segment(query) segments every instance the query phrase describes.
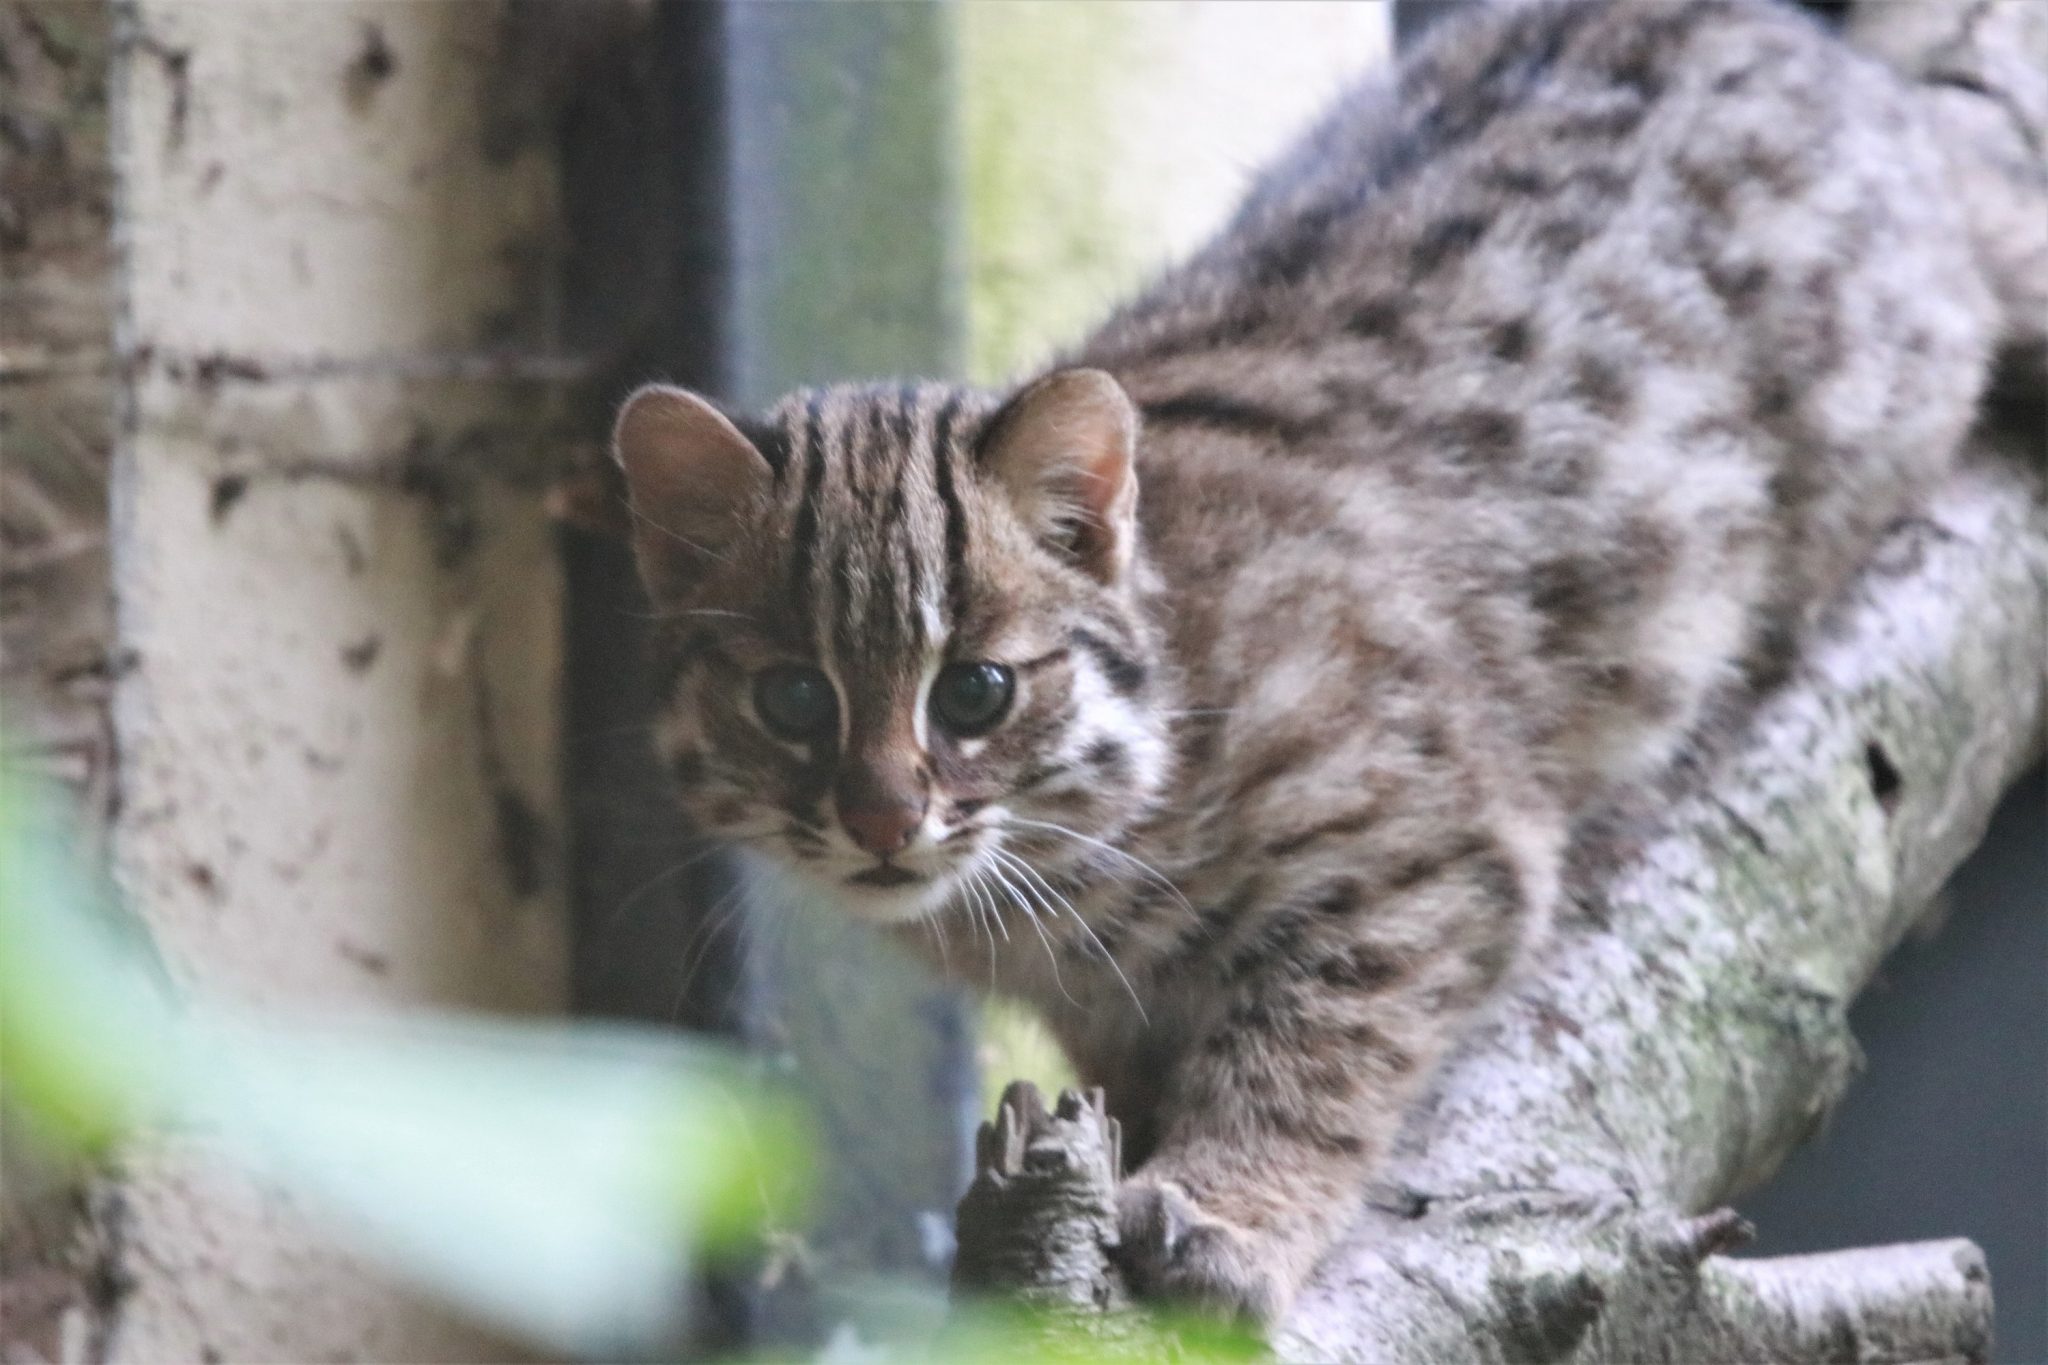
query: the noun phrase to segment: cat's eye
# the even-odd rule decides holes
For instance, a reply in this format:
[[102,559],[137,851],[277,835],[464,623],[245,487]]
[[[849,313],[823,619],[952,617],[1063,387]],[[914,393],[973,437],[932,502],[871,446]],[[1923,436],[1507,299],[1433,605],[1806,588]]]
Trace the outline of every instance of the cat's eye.
[[753,702],[755,710],[769,730],[778,737],[792,742],[814,740],[837,728],[837,700],[831,681],[817,668],[796,665],[776,665],[758,672],[753,683]]
[[1014,697],[1016,677],[1010,668],[993,662],[953,663],[942,670],[932,685],[930,703],[933,716],[944,729],[955,736],[968,737],[984,733],[995,726],[1007,712]]

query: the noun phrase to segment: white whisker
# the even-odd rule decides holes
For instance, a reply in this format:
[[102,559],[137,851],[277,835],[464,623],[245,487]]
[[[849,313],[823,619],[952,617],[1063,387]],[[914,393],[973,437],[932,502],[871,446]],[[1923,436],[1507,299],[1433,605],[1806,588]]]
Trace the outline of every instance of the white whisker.
[[[1077,926],[1089,939],[1115,974],[1129,996],[1142,1021],[1149,1024],[1149,1017],[1138,994],[1119,963],[1093,929],[1064,896],[1060,896]],[[1056,897],[1060,895],[1039,872],[1018,856],[998,850],[991,850],[999,856],[1006,859],[1028,873]]]
[[944,926],[944,913],[942,908],[940,912],[923,917],[925,922],[929,927],[939,955],[942,973],[950,976],[950,968],[947,955],[947,944]]
[[716,854],[728,850],[733,842],[748,842],[765,836],[766,832],[755,835],[725,835],[712,838],[694,852],[649,878],[625,896],[597,930],[597,939],[600,944],[619,927],[640,900],[657,886],[696,866]]
[[[1001,931],[1004,943],[1008,943],[1009,939],[1006,923],[1002,917],[999,904],[992,904],[992,911],[994,922]],[[1003,880],[999,873],[995,873],[996,879],[1000,885]],[[992,873],[995,869],[989,869]]]
[[701,940],[694,953],[686,959],[685,970],[676,990],[669,1017],[670,1024],[678,1022],[691,985],[708,959],[721,929],[732,922],[742,911],[739,899],[742,888],[737,881],[705,914],[704,921],[692,940]]
[[1103,841],[1051,822],[1029,819],[1012,815],[1009,822],[1019,826],[1041,829],[1069,837],[1120,859],[1134,867],[1157,885],[1168,891],[1191,916],[1199,914],[1175,884],[1156,868],[1126,851]]
[[[1078,1007],[1079,1004],[1065,988],[1060,971],[1058,957],[1051,940],[1038,916],[1029,905],[1020,903],[1045,948],[1056,987],[1068,1002]],[[1035,872],[1026,865],[997,849],[990,849],[994,857],[1021,868],[1035,877]],[[1056,914],[1052,906],[1039,898],[1049,918]],[[1030,883],[1027,879],[1025,887],[1030,888]],[[1032,894],[1036,898],[1038,893],[1034,890]]]
[[[1023,871],[1031,881],[1046,894],[1055,899],[1077,923],[1081,922],[1081,916],[1070,900],[1062,893],[1037,869],[1019,856],[1006,850],[998,850],[997,854]],[[1048,906],[1048,914],[1056,914],[1055,908]],[[1038,891],[1034,889],[1034,896],[1038,895]]]
[[666,619],[701,616],[731,619],[754,622],[758,619],[753,614],[737,611],[712,608],[689,608],[666,611],[656,614],[656,619]]
[[974,873],[973,879],[976,898],[975,910],[977,920],[986,935],[989,946],[989,990],[992,995],[997,989],[997,951],[996,938],[991,919],[995,912],[993,899],[978,873]]
[[632,517],[696,553],[712,559],[721,564],[730,564],[729,557],[691,540],[650,517],[629,502],[628,511]]

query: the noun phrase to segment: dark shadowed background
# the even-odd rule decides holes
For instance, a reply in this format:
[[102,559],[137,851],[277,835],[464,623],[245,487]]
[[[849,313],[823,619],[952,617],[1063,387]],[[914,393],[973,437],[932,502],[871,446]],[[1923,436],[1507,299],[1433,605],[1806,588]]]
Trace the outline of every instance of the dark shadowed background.
[[1782,1254],[1954,1236],[1973,1238],[1986,1254],[1993,1278],[1997,1360],[2017,1364],[2048,1360],[2048,777],[2039,769],[2007,796],[1984,845],[1955,875],[1941,928],[1898,949],[1851,1012],[1852,1027],[1867,1056],[1864,1072],[1824,1132],[1792,1157],[1774,1180],[1742,1202],[1742,1211],[1758,1226],[1757,1254]]

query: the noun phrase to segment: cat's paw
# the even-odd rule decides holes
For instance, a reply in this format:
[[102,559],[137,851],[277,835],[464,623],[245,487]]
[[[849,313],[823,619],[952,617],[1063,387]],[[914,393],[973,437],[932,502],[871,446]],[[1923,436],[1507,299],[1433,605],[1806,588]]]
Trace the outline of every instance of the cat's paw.
[[1275,1266],[1279,1260],[1256,1234],[1205,1211],[1176,1182],[1140,1175],[1123,1183],[1118,1190],[1119,1245],[1114,1257],[1134,1293],[1144,1299],[1185,1304],[1215,1315],[1262,1324],[1273,1321],[1285,1305],[1290,1285]]

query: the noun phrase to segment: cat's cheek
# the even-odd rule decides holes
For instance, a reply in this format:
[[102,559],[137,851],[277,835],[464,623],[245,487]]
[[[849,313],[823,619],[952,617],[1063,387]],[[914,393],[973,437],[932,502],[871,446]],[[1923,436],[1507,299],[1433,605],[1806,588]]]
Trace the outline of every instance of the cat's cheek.
[[725,795],[697,803],[700,821],[714,834],[730,834],[753,822],[755,818],[754,807],[747,801],[735,795]]
[[705,737],[692,709],[676,707],[656,714],[653,724],[653,737],[655,749],[685,785],[696,785],[701,780],[706,754]]

